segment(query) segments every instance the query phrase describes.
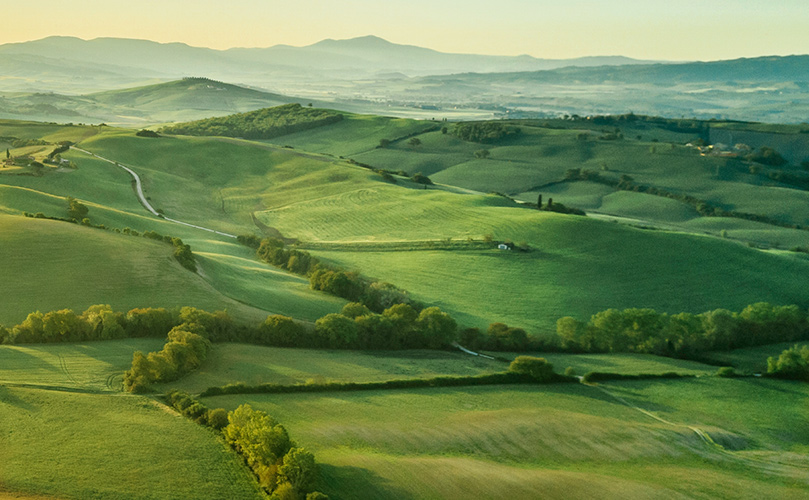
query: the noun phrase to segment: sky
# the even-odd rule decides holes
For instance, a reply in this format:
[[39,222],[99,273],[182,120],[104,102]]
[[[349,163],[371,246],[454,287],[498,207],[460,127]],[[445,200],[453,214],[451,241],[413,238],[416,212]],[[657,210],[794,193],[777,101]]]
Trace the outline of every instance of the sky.
[[113,37],[148,39],[160,42],[183,42],[190,45],[223,49],[234,47],[266,47],[278,44],[303,46],[328,38],[341,39],[374,34],[395,43],[423,46],[444,52],[510,55],[526,54],[542,58],[566,58],[601,55],[620,55],[649,60],[711,60],[768,55],[809,54],[809,5],[806,0],[285,0],[0,0],[3,16],[0,43],[18,42],[58,35],[84,38]]

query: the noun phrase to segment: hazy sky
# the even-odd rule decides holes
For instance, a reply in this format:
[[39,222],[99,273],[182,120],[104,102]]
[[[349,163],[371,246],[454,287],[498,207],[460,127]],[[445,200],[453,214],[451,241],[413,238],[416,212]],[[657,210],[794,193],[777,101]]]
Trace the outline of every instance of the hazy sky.
[[525,54],[547,58],[565,58],[592,55],[624,55],[641,59],[709,60],[766,55],[809,54],[809,1],[800,0],[291,0],[0,0],[3,14],[0,43],[25,41],[53,35],[69,35],[83,38],[108,37],[144,38],[162,42],[180,41],[193,45],[223,49],[231,47],[264,47],[278,44],[307,45],[325,38],[347,38],[373,34],[397,43],[423,46],[446,52],[512,55]]

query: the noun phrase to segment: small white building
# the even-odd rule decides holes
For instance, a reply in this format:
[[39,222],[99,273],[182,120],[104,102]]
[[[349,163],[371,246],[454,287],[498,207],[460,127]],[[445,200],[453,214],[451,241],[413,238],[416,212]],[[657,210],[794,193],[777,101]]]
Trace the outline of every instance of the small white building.
[[503,250],[509,250],[511,249],[507,244],[501,243],[499,244],[498,245],[498,249]]

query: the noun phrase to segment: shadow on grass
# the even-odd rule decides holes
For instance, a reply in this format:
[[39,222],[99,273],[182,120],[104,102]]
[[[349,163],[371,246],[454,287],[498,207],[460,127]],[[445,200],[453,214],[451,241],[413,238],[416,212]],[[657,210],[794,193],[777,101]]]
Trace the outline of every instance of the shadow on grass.
[[7,387],[0,385],[0,405],[5,404],[9,405],[28,411],[35,411],[37,407],[13,394]]
[[367,469],[353,466],[338,466],[320,463],[319,467],[321,479],[317,487],[321,491],[327,494],[331,500],[368,499],[376,499],[393,498],[406,500],[415,498],[412,493],[395,486],[388,480]]

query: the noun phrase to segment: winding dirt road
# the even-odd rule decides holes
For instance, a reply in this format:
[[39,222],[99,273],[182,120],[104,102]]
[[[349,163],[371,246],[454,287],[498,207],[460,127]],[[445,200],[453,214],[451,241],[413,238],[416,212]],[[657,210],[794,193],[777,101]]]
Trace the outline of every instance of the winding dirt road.
[[238,236],[231,234],[197,225],[192,224],[174,219],[165,216],[156,211],[146,198],[143,192],[142,182],[138,174],[130,168],[120,163],[107,158],[102,157],[89,151],[71,145],[71,149],[81,152],[112,164],[128,172],[133,178],[135,182],[136,193],[140,202],[149,212],[158,217],[170,222],[217,234],[223,236],[235,239]]

